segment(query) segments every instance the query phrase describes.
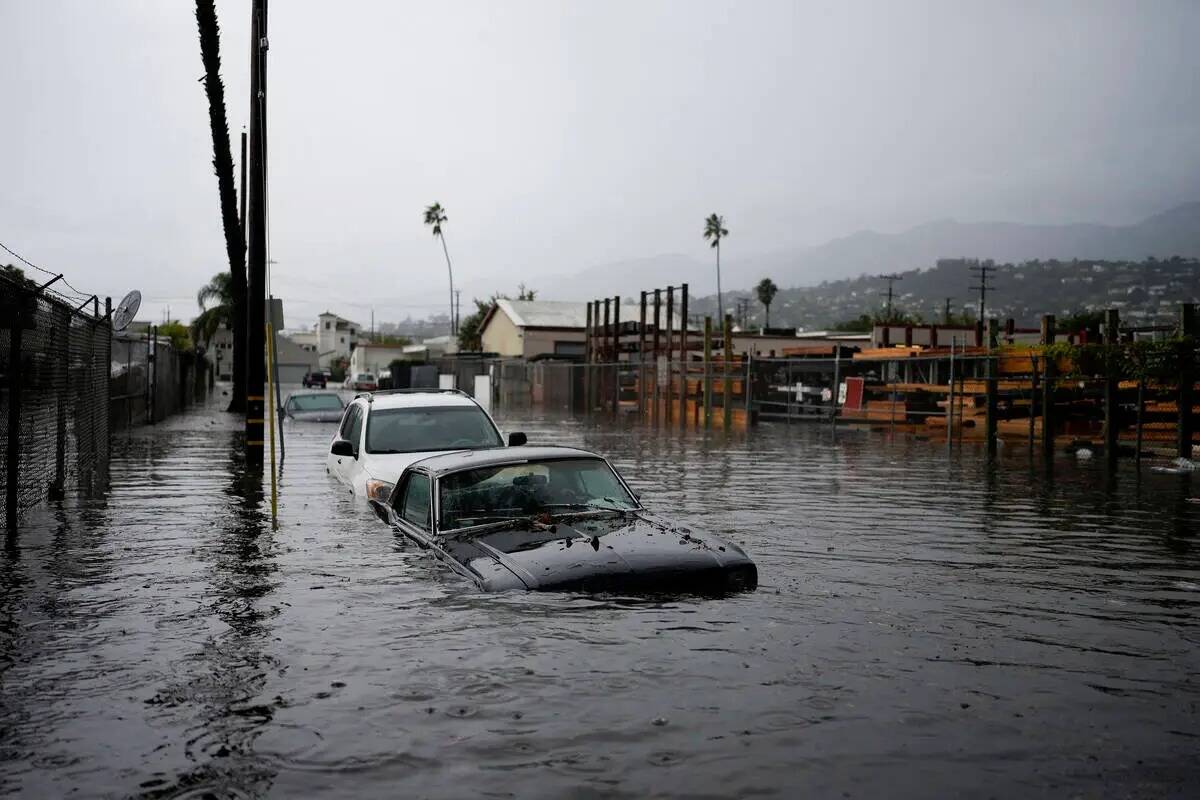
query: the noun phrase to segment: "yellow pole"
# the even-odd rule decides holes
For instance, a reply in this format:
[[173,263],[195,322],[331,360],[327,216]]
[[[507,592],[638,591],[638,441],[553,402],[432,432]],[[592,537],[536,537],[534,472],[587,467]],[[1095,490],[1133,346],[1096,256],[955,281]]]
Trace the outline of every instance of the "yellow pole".
[[273,523],[277,519],[277,487],[275,441],[275,398],[273,390],[276,378],[272,366],[274,362],[274,352],[272,330],[272,325],[268,322],[266,326],[268,390],[266,394],[270,432],[271,499],[271,512]]

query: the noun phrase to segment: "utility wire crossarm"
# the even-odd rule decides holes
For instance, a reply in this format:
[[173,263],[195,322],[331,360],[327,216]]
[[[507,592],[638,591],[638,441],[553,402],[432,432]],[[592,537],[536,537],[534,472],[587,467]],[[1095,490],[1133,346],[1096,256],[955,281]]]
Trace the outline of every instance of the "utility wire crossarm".
[[983,324],[985,317],[987,292],[995,287],[989,284],[989,280],[996,267],[989,260],[970,266],[970,270],[978,276],[978,285],[969,287],[971,291],[979,291],[979,305],[978,316],[979,324]]
[[888,286],[886,291],[879,296],[886,298],[886,320],[891,321],[892,317],[894,288],[894,281],[903,280],[903,276],[895,273],[877,275],[878,278],[888,281]]

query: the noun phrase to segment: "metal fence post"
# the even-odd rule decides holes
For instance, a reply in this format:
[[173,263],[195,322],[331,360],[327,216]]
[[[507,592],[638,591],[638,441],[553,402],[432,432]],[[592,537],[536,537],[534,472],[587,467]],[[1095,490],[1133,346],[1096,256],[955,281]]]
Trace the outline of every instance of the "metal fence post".
[[[1042,387],[1043,391],[1042,412],[1042,437],[1043,454],[1046,459],[1053,458],[1054,440],[1054,388],[1055,366],[1054,359],[1044,353],[1042,369]],[[1042,319],[1042,343],[1048,347],[1054,344],[1056,336],[1054,315],[1044,315]]]
[[1180,458],[1192,459],[1193,417],[1192,413],[1195,373],[1195,338],[1197,334],[1197,324],[1195,304],[1183,303],[1180,312],[1180,332],[1184,340],[1181,349],[1181,360],[1177,404],[1177,453]]
[[159,355],[157,350],[158,344],[158,326],[154,325],[151,329],[151,360],[148,366],[150,382],[150,394],[149,421],[152,425],[156,424],[157,408],[157,392]]
[[723,375],[723,429],[728,432],[732,423],[732,380],[729,367],[732,354],[732,318],[731,314],[725,314],[724,318],[722,371]]
[[[665,421],[668,425],[672,422],[673,410],[673,395],[674,377],[672,373],[673,336],[674,316],[674,286],[667,287],[666,314],[666,343],[667,347],[666,360],[667,382],[665,394]],[[681,424],[686,427],[683,410],[686,404],[686,399],[681,399],[680,404],[681,408],[680,412]],[[682,395],[686,395],[686,379]]]
[[947,444],[947,453],[952,452],[954,410],[955,390],[955,351],[956,337],[952,337],[950,348],[949,377],[949,387],[946,414]]
[[680,332],[680,354],[681,376],[681,388],[679,402],[680,406],[679,411],[681,429],[686,429],[687,423],[687,398],[688,394],[687,377],[689,360],[688,355],[688,283],[681,283],[679,324]]
[[752,345],[747,354],[745,365],[744,401],[747,430],[751,425],[753,413],[752,406],[752,387],[753,347]]
[[21,402],[23,389],[21,352],[22,344],[22,329],[26,321],[24,309],[15,315],[10,333],[10,364],[6,467],[6,528],[11,533],[15,532],[17,525],[19,495],[20,433]]
[[986,449],[989,456],[995,456],[997,451],[998,423],[998,367],[995,351],[998,346],[998,320],[992,318],[987,321],[987,339],[986,386]]
[[57,339],[59,363],[57,364],[55,466],[55,477],[50,489],[51,499],[61,499],[65,493],[66,473],[67,409],[69,398],[70,328],[70,314],[68,309],[55,307],[54,311],[55,323],[53,330],[56,332],[52,338]]
[[1117,369],[1113,355],[1119,346],[1119,318],[1117,309],[1110,309],[1105,312],[1105,329],[1104,333],[1105,355],[1104,412],[1104,439],[1106,467],[1111,470],[1116,468],[1118,455],[1118,391],[1119,387]]
[[833,381],[830,405],[830,412],[831,426],[836,429],[837,406],[840,389],[840,352],[841,346],[835,343],[834,347],[835,353],[834,364]]
[[712,396],[711,373],[712,341],[712,316],[705,316],[703,351],[704,358],[703,384],[703,403],[704,411],[703,415],[705,428],[711,428],[712,418]]

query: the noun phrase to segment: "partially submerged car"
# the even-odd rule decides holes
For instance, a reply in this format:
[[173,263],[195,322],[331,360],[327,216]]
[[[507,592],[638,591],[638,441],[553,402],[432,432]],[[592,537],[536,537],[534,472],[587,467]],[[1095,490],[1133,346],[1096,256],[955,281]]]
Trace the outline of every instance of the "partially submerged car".
[[[394,389],[359,394],[348,405],[338,430],[332,438],[326,462],[326,471],[356,494],[371,499],[386,500],[404,469],[413,463],[436,453],[472,449],[503,448],[506,442],[491,416],[470,396],[458,390],[444,389]],[[506,441],[510,445],[525,444],[525,434],[511,433]]]
[[596,592],[725,592],[755,589],[758,569],[740,546],[672,523],[650,514],[611,465],[597,454],[572,448],[526,446],[483,451],[454,452],[425,458],[407,467],[388,499],[370,501],[378,517],[488,592],[516,589]]
[[345,404],[339,395],[333,392],[299,391],[288,394],[281,411],[285,418],[296,421],[315,422],[337,422],[341,419],[345,409]]

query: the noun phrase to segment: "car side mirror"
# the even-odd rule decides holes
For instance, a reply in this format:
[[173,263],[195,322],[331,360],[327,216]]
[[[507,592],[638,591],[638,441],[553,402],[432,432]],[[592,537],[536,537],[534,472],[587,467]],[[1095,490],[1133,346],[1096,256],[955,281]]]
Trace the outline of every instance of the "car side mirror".
[[509,434],[508,439],[508,446],[512,447],[525,445],[528,441],[527,436],[524,432],[514,432]]
[[332,444],[330,452],[334,455],[339,456],[344,456],[355,457],[353,446],[351,442],[345,439],[337,439]]
[[378,518],[385,523],[389,522],[388,512],[385,506],[377,500],[371,500],[369,504]]

